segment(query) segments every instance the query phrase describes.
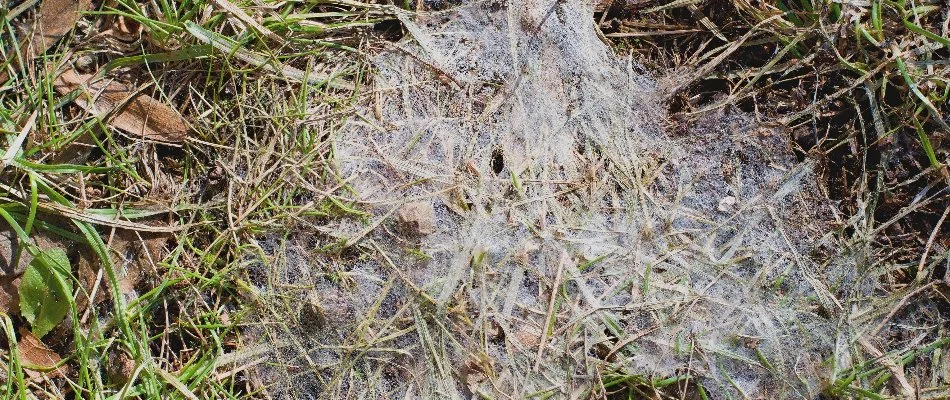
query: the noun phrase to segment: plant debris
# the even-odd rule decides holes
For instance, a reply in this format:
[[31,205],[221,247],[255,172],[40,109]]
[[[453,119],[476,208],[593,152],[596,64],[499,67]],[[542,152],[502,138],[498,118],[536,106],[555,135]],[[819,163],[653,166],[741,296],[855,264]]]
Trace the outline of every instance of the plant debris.
[[434,211],[430,202],[424,201],[417,201],[408,203],[402,206],[397,213],[398,220],[401,228],[405,233],[412,236],[427,235],[435,232],[435,222]]
[[61,364],[62,360],[61,356],[47,346],[38,338],[30,332],[24,329],[19,329],[20,339],[17,346],[19,353],[20,362],[25,366],[25,370],[31,379],[39,380],[43,375],[50,377],[63,377],[67,371],[67,368]]
[[172,144],[180,144],[188,138],[188,123],[174,110],[160,101],[141,93],[142,89],[135,89],[126,84],[109,79],[100,79],[91,74],[81,74],[71,69],[67,69],[58,76],[55,88],[61,94],[69,94],[75,91],[79,93],[74,101],[83,108],[108,124],[122,130],[132,138],[138,138]]
[[[35,57],[43,54],[69,32],[73,29],[80,18],[82,13],[90,9],[92,4],[92,0],[43,0],[35,19],[34,28],[29,36],[25,37],[19,45],[20,53],[24,60],[28,61]],[[7,71],[0,71],[0,84],[8,79]],[[19,59],[14,59],[14,63],[10,65],[15,69],[22,65],[23,61]]]

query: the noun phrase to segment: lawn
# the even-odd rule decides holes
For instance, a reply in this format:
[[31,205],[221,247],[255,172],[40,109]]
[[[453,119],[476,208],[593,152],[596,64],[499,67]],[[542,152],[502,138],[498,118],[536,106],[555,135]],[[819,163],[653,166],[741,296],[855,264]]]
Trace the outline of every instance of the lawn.
[[[945,398],[950,395],[950,363],[946,358],[950,255],[948,173],[950,8],[943,2],[801,0],[769,2],[737,0],[457,1],[16,0],[0,3],[0,132],[8,139],[0,159],[0,313],[2,317],[0,390],[6,398],[829,398]],[[449,43],[454,34],[480,39]]]

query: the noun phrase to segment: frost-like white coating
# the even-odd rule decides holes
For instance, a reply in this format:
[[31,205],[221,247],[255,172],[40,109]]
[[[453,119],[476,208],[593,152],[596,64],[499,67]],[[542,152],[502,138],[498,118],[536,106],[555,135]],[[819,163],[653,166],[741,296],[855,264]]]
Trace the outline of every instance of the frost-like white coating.
[[[551,393],[556,398],[586,398],[622,375],[639,376],[646,382],[680,376],[679,386],[702,387],[715,398],[812,398],[818,391],[838,335],[834,315],[843,308],[831,292],[838,281],[808,255],[819,249],[827,205],[816,190],[810,164],[797,161],[780,132],[737,114],[711,116],[679,137],[666,132],[662,89],[630,59],[618,58],[601,40],[591,18],[592,5],[581,1],[515,0],[478,2],[446,12],[403,16],[407,37],[376,56],[372,94],[333,142],[338,174],[371,217],[339,221],[325,229],[368,257],[304,257],[308,249],[275,249],[283,275],[261,289],[300,312],[301,325],[282,330],[263,327],[261,335],[274,349],[273,363],[262,366],[260,375],[274,380],[273,394],[293,397],[414,398],[468,398],[479,393],[495,398],[523,398],[534,393]],[[395,216],[402,203],[430,201],[434,209],[434,233],[414,236],[401,235]]]

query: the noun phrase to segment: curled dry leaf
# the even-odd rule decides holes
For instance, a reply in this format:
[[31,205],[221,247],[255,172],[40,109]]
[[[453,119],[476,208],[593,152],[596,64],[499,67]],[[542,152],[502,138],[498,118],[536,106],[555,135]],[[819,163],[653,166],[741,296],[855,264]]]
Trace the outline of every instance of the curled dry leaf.
[[37,18],[36,28],[31,36],[24,40],[22,48],[26,48],[31,56],[36,56],[42,54],[73,28],[81,16],[82,12],[89,9],[91,5],[91,0],[43,0]]
[[125,385],[134,374],[137,366],[135,360],[122,350],[114,349],[109,354],[109,362],[106,366],[106,372],[107,376],[111,382],[120,385]]
[[93,74],[80,74],[72,69],[67,69],[56,79],[55,88],[61,95],[78,90],[82,92],[75,100],[77,104],[91,113],[106,119],[106,123],[125,132],[132,137],[168,143],[181,143],[187,138],[188,126],[184,119],[173,109],[156,99],[139,93],[136,89],[125,84],[114,81],[96,80]]
[[[40,6],[32,34],[24,38],[20,44],[22,55],[28,59],[44,53],[75,26],[83,11],[90,9],[92,0],[44,0]],[[7,80],[6,72],[0,70],[0,83]],[[22,60],[15,60],[13,66],[19,66]]]
[[66,369],[65,365],[58,365],[62,359],[58,353],[46,346],[43,342],[30,332],[23,328],[19,328],[20,339],[17,345],[20,359],[28,376],[32,379],[40,379],[44,373],[51,377],[61,377],[65,375]]
[[133,41],[139,38],[144,33],[144,28],[139,22],[132,18],[123,16],[118,16],[115,20],[113,27],[110,31],[113,35],[121,40],[128,41]]
[[417,236],[428,235],[435,232],[435,220],[433,207],[429,201],[417,201],[408,203],[402,206],[397,213],[400,229],[407,234]]
[[17,314],[20,312],[19,299],[19,288],[21,281],[20,277],[6,276],[0,276],[0,312],[3,312],[7,314]]

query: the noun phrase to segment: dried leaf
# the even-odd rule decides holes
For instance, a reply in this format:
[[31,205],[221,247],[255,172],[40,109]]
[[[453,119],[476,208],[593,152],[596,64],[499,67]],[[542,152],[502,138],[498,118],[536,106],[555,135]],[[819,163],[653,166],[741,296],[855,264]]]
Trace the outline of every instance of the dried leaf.
[[0,312],[8,314],[18,314],[20,310],[19,305],[19,296],[18,291],[21,281],[20,277],[4,276],[0,278]]
[[140,38],[144,31],[144,27],[139,22],[132,18],[120,15],[116,17],[112,28],[110,31],[114,36],[121,40],[130,42]]
[[48,347],[39,339],[26,329],[20,328],[19,331],[21,337],[18,343],[19,358],[25,369],[27,374],[33,379],[39,379],[44,372],[51,377],[60,377],[64,376],[66,365],[61,365],[57,366],[62,360],[60,355]]
[[82,12],[89,9],[91,5],[91,0],[43,0],[37,18],[36,28],[31,37],[24,40],[21,48],[29,49],[29,55],[34,56],[42,54],[73,28],[81,16]]
[[[15,233],[11,230],[6,230],[0,229],[0,277],[14,277],[22,275],[28,266],[33,261],[33,257],[26,249],[21,248],[19,240]],[[65,245],[62,240],[35,230],[31,234],[31,238],[36,246],[40,249],[63,248]],[[14,266],[14,259],[19,256]]]
[[[78,211],[73,207],[69,207],[51,202],[45,202],[41,201],[38,205],[40,209],[49,213],[63,216],[68,218],[93,224],[137,231],[150,232],[177,232],[188,228],[194,225],[168,225],[156,226],[140,223],[133,222],[126,219],[120,219],[120,215],[113,213],[107,214],[90,212],[88,209],[86,212]],[[178,211],[174,209],[170,211]]]
[[134,374],[137,365],[134,359],[125,352],[119,349],[114,348],[109,353],[109,361],[106,367],[106,372],[107,376],[112,383],[120,385],[125,385]]
[[[7,277],[20,276],[32,260],[32,256],[26,251],[21,249],[18,238],[14,232],[7,230],[0,230],[0,276]],[[19,254],[19,259],[15,260],[18,256]]]
[[[44,0],[41,5],[36,17],[35,28],[30,36],[23,39],[20,44],[20,48],[24,57],[31,58],[43,54],[74,27],[80,18],[83,11],[90,9],[92,0]],[[0,82],[6,81],[7,77],[5,72],[0,71]],[[20,62],[15,62],[14,66],[19,66]]]
[[83,92],[74,100],[78,105],[97,116],[107,118],[107,124],[126,132],[133,137],[169,143],[180,143],[186,140],[188,132],[188,126],[184,119],[173,109],[152,97],[140,94],[133,88],[121,83],[113,81],[94,80],[92,74],[80,74],[69,68],[58,77],[55,86],[58,93],[65,94],[78,90]]
[[[91,304],[95,305],[100,303],[108,297],[106,297],[108,290],[99,289],[93,294],[89,288],[93,288],[98,284],[104,284],[108,285],[108,280],[99,281],[104,277],[99,275],[105,271],[100,272],[101,266],[101,262],[93,249],[86,247],[82,247],[79,252],[75,264],[76,274],[79,286],[88,289],[77,292],[76,301],[77,310],[82,312],[88,308]],[[89,297],[91,294],[95,295],[91,302]],[[80,320],[81,324],[86,320]]]

